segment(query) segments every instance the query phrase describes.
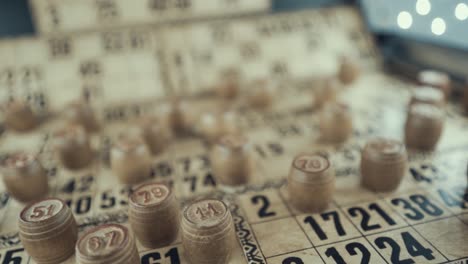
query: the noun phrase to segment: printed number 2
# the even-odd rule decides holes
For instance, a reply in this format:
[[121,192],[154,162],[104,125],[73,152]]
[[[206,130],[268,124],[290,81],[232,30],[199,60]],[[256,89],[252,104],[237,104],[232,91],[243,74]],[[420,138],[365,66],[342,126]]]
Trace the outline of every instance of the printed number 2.
[[[349,214],[353,217],[356,217],[360,215],[362,216],[360,227],[365,231],[369,231],[381,228],[382,226],[379,224],[369,224],[371,216],[370,215],[364,208],[358,207],[352,207],[348,209]],[[369,210],[371,210],[377,212],[388,225],[395,225],[396,223],[378,204],[374,203],[373,203],[368,206]]]
[[262,195],[256,195],[251,198],[251,202],[254,204],[258,204],[260,203],[262,205],[257,214],[261,218],[269,217],[271,216],[275,216],[276,214],[276,212],[272,211],[268,211],[270,204],[270,202],[266,196]]

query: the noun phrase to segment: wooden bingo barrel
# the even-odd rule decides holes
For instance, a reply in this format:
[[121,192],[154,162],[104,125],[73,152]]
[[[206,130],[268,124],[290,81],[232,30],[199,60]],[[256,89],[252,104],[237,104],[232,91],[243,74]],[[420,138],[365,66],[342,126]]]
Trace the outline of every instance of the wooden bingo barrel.
[[92,161],[94,156],[93,151],[90,144],[89,137],[86,131],[82,126],[78,125],[69,125],[64,128],[60,130],[55,133],[55,143],[54,141],[55,149],[62,164],[62,165],[68,169],[75,170],[83,168],[89,165]]
[[290,202],[295,208],[301,211],[313,213],[325,210],[332,200],[335,188],[335,174],[330,162],[327,158],[319,154],[300,154],[294,158],[288,177],[288,189]]
[[138,120],[136,129],[139,136],[143,139],[151,153],[155,155],[162,153],[166,149],[170,143],[172,139],[172,132],[167,119],[161,117],[151,116],[145,116]]
[[313,81],[313,89],[312,93],[313,101],[313,106],[316,108],[321,108],[328,103],[335,102],[338,94],[342,86],[336,76],[328,76]]
[[99,122],[96,116],[94,111],[88,102],[82,101],[75,101],[65,106],[64,116],[69,123],[82,126],[88,133],[97,131],[99,128]]
[[427,104],[415,104],[410,107],[405,126],[405,143],[408,148],[428,151],[434,149],[442,133],[444,122],[444,112],[438,107]]
[[236,113],[231,111],[215,113],[206,113],[201,115],[198,124],[198,131],[208,142],[213,143],[219,140],[219,138],[226,134],[231,133],[238,133],[240,130],[239,125],[239,121],[238,117]]
[[345,85],[349,85],[351,84],[359,77],[360,73],[360,69],[358,63],[357,65],[357,61],[345,56],[343,56],[342,58],[341,56],[341,61],[338,74],[340,81]]
[[191,263],[204,264],[220,264],[229,263],[231,252],[235,242],[235,234],[231,215],[226,205],[221,201],[213,199],[207,199],[194,202],[187,206],[183,214],[182,225],[181,223],[183,244],[185,252]]
[[49,198],[34,203],[24,208],[20,214],[18,226],[19,226],[19,234],[22,244],[29,255],[33,258],[35,262],[42,264],[52,264],[59,263],[67,259],[73,254],[76,241],[77,241],[77,225],[71,211],[68,207],[62,200],[54,198]]
[[177,238],[180,222],[179,205],[178,201],[173,193],[168,186],[160,183],[149,183],[138,187],[131,195],[129,201],[129,222],[137,238],[144,247],[151,248],[156,248],[168,245]]
[[275,95],[275,85],[269,80],[265,78],[260,78],[253,80],[250,84],[246,95],[248,104],[252,107],[257,109],[270,107],[273,103]]
[[212,149],[210,155],[212,170],[218,182],[224,185],[233,186],[247,184],[252,178],[254,167],[254,162],[252,146],[246,137],[238,134],[227,134],[221,138],[218,142]]
[[111,168],[114,174],[117,176],[121,183],[128,184],[135,184],[143,181],[149,178],[151,169],[151,155],[145,143],[139,138],[135,138],[127,136],[124,136],[119,138],[111,150]]
[[161,109],[161,115],[167,116],[168,122],[171,128],[173,133],[178,135],[181,134],[185,134],[193,132],[194,124],[197,119],[198,114],[195,110],[193,105],[191,105],[188,101],[181,98],[174,98],[170,100],[170,105]]
[[452,86],[450,78],[448,74],[441,72],[433,70],[424,70],[418,73],[417,79],[419,84],[422,85],[434,87],[440,89],[444,94],[446,99],[449,97],[452,89],[451,85]]
[[319,127],[321,135],[321,139],[327,142],[332,143],[339,144],[345,142],[351,135],[353,131],[352,120],[351,112],[348,106],[340,103],[329,103],[331,104],[326,104],[321,113],[319,119]]
[[79,264],[101,264],[105,263],[120,264],[140,264],[140,258],[136,246],[135,240],[131,232],[124,226],[117,224],[105,224],[88,230],[79,240],[76,244],[76,262]]
[[26,102],[22,100],[13,100],[15,101],[8,102],[5,107],[4,112],[4,123],[7,128],[17,132],[25,132],[30,131],[36,127],[40,122],[39,118],[33,111],[30,105]]
[[361,163],[360,167],[361,171],[361,181],[363,186],[374,191],[386,192],[395,190],[399,185],[405,173],[407,166],[407,155],[405,147],[403,143],[396,140],[380,138],[375,138],[368,141],[361,153]]
[[441,107],[445,105],[446,102],[444,93],[440,90],[436,88],[428,86],[423,86],[419,87],[415,88],[417,89],[413,89],[411,98],[410,102],[410,106],[414,104],[421,103],[431,104],[437,106]]
[[21,202],[30,202],[45,197],[48,192],[48,181],[46,172],[40,163],[34,155],[22,152],[18,152],[8,157],[3,164],[2,171],[3,180],[9,194],[14,198]]
[[227,99],[230,100],[235,98],[238,94],[240,89],[240,85],[241,79],[239,70],[233,67],[223,69],[220,75],[220,79],[218,84],[216,85],[215,89],[217,96],[223,99]]

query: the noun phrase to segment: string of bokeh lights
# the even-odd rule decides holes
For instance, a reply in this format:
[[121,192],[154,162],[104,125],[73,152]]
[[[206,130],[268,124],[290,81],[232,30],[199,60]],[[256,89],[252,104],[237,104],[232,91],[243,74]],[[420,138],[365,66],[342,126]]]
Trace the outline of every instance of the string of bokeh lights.
[[[446,31],[447,27],[446,22],[442,17],[436,17],[432,20],[430,29],[433,34],[438,36],[443,35]],[[405,29],[409,29],[413,24],[413,15],[408,11],[400,11],[397,17],[397,23],[400,28]],[[430,0],[416,0],[415,10],[418,15],[424,16],[428,15],[431,11],[432,7]],[[458,3],[455,7],[454,11],[454,15],[458,20],[463,21],[468,19],[468,5],[465,3]]]

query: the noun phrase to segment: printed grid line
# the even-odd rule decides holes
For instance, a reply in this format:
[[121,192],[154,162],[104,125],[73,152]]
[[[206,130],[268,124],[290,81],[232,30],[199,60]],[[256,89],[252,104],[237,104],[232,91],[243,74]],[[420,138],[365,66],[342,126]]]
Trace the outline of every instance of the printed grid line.
[[[436,247],[414,227],[425,224],[455,217],[455,215],[451,212],[448,216],[422,221],[416,223],[410,224],[406,218],[399,212],[395,209],[393,205],[389,204],[379,193],[375,192],[374,193],[379,199],[371,201],[373,202],[380,201],[386,203],[390,208],[393,211],[402,218],[406,225],[401,227],[392,228],[377,232],[372,232],[374,233],[368,235],[364,235],[344,211],[343,208],[334,201],[337,208],[347,219],[360,234],[362,238],[366,239],[366,240],[381,257],[388,263],[388,261],[386,260],[369,240],[367,236],[372,235],[376,235],[399,230],[404,229],[409,227],[419,235],[432,247],[443,257],[448,261],[450,260]],[[318,252],[315,245],[312,242],[305,231],[302,227],[297,221],[296,214],[294,214],[290,208],[290,205],[286,201],[281,192],[277,189],[277,193],[281,199],[283,203],[288,210],[289,214],[288,216],[279,217],[269,220],[260,221],[256,221],[249,224],[254,224],[267,223],[273,221],[290,218],[293,217],[309,241],[312,245],[312,247],[279,254],[268,257],[269,258],[284,255],[301,251],[309,249],[314,248],[323,261],[325,262],[322,256]],[[356,237],[320,245],[320,247],[334,245],[339,243],[356,239]],[[433,198],[432,195],[423,190],[423,193],[427,196]],[[350,204],[346,206],[353,206]],[[409,194],[408,192],[403,195]]]
[[[468,259],[467,257],[463,257],[461,258],[460,258],[453,260],[441,263],[442,264],[450,263],[454,263],[458,261],[467,261],[464,263],[468,263]],[[462,263],[460,262],[460,264],[464,264]]]
[[359,229],[350,218],[344,211],[342,207],[335,201],[333,201],[333,202],[338,209],[348,220],[353,226],[361,235],[370,245],[378,254],[386,263],[389,263],[383,256],[378,249],[376,249],[374,245],[370,241]]
[[[436,247],[425,237],[414,227],[414,225],[409,222],[404,215],[403,215],[390,204],[387,200],[382,198],[380,194],[377,193],[377,194],[385,204],[389,205],[390,209],[400,216],[403,220],[408,226],[409,227],[419,235],[432,247],[448,261],[448,258]],[[425,224],[433,221],[422,221],[422,222],[418,224]],[[435,221],[440,220],[440,218],[436,218],[438,219],[432,219]],[[452,215],[448,217],[446,218],[450,218],[454,216]]]
[[[259,243],[254,231],[252,228],[252,225],[249,223],[248,223],[248,219],[246,216],[247,221],[246,221],[250,226],[252,233],[251,231],[252,237],[259,246],[258,245],[258,249],[260,253],[265,260],[266,261],[267,259],[264,254],[261,248],[260,243]],[[245,216],[246,215],[245,213],[245,209],[241,206],[239,205],[240,210],[242,210],[242,212]]]
[[[396,213],[400,215],[407,224],[417,233],[424,239],[435,249],[448,261],[451,261],[436,247],[420,232],[415,228],[414,227],[415,225],[408,222],[405,217],[404,217],[395,209],[391,206],[390,206]],[[425,189],[419,184],[418,185],[412,177],[413,183],[413,184],[420,192],[424,193],[427,197],[431,197],[434,201],[438,201],[438,200],[432,193]],[[440,203],[443,207],[443,209],[448,211],[450,215],[449,217],[443,218],[442,219],[446,219],[453,217],[457,218],[460,222],[466,225],[468,225],[468,224],[463,221],[458,215],[453,212],[449,206],[447,206],[442,202]],[[433,219],[433,221],[421,221],[423,222],[417,224],[424,224],[435,221],[440,220],[442,218],[436,218],[438,219]],[[390,203],[384,199],[383,200],[388,204]],[[378,196],[382,198],[381,194],[377,194]],[[462,198],[462,203],[464,202]],[[464,214],[466,213],[462,213],[460,215]]]
[[[286,255],[299,252],[311,249],[314,249],[314,246],[310,246],[312,247],[303,248],[305,249],[294,250],[289,252],[273,255],[268,257],[268,259],[272,258]],[[323,258],[322,259],[323,261]]]
[[318,256],[322,259],[323,263],[327,263],[325,261],[318,251],[316,247],[311,240],[301,225],[297,219],[293,214],[291,209],[288,203],[286,203],[286,201],[279,190],[279,189],[275,191],[279,196],[281,200],[285,205],[289,213],[294,219],[296,223],[299,227],[311,245],[314,249]]
[[[455,217],[459,219],[459,220],[467,225],[468,225],[462,218],[460,218],[461,215],[468,214],[468,209],[467,211],[463,211],[460,213],[455,213],[450,206],[443,204],[443,202],[442,201],[442,205],[445,206],[448,211]],[[433,197],[434,197],[434,194],[431,193],[419,186],[417,187],[421,189],[421,191],[422,191]],[[461,203],[464,204],[464,203],[468,203],[468,201],[465,201],[464,197],[461,198]],[[465,191],[465,195],[468,194],[468,186]],[[434,199],[437,200],[437,198]]]

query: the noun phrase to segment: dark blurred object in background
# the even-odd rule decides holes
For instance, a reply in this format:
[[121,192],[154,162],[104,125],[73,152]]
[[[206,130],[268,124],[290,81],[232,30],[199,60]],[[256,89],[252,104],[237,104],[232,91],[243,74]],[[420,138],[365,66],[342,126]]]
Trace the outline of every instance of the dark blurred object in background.
[[34,33],[34,28],[32,22],[27,0],[0,0],[0,37],[4,38],[10,36],[29,35]]
[[293,10],[297,9],[314,7],[331,5],[343,3],[348,2],[353,2],[349,0],[273,0],[272,2],[272,6],[274,11],[282,11]]

